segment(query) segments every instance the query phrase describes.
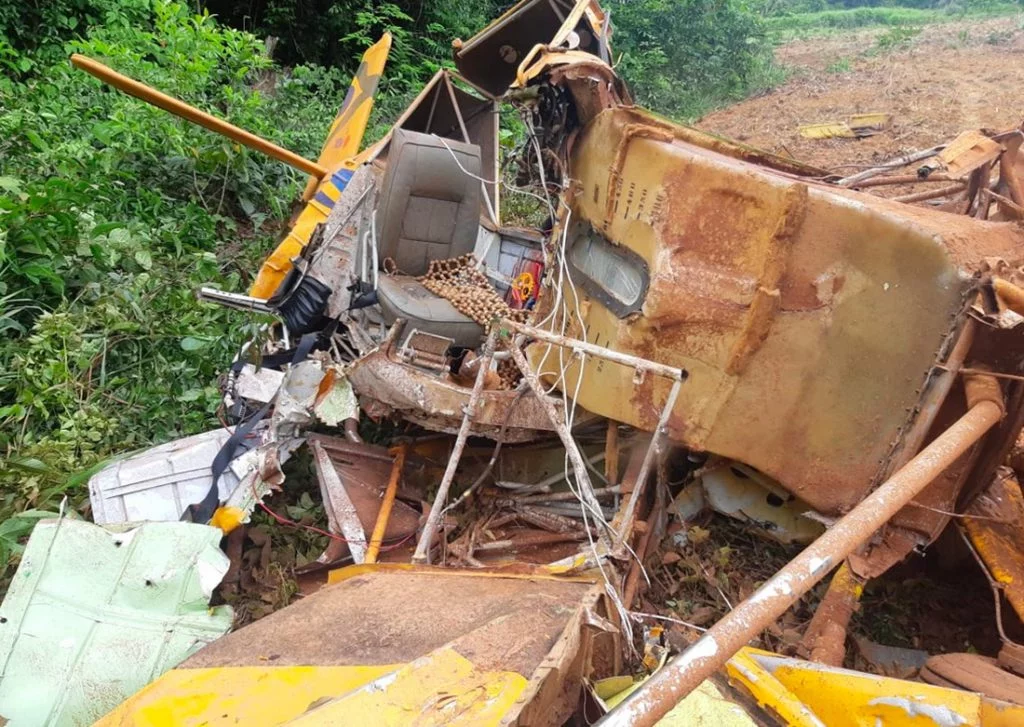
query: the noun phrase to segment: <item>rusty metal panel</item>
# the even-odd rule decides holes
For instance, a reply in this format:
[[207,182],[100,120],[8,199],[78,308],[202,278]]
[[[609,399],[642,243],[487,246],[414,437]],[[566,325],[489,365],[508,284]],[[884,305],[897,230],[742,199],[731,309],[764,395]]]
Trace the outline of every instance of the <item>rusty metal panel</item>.
[[[453,434],[458,431],[469,396],[470,390],[434,373],[398,362],[392,358],[392,345],[386,345],[351,364],[346,374],[356,391],[360,392],[360,403],[370,416],[387,416],[396,413],[429,429]],[[503,440],[507,442],[530,441],[554,429],[541,405],[532,394],[503,389],[482,391],[471,431],[472,436],[496,437],[505,428]],[[564,402],[559,397],[552,402],[560,413],[564,411]]]
[[[582,133],[573,154],[572,221],[586,220],[610,240],[636,252],[649,266],[651,281],[641,312],[623,320],[577,289],[588,341],[688,370],[690,375],[667,427],[672,438],[681,444],[738,459],[766,473],[821,512],[846,511],[867,493],[903,430],[911,423],[928,373],[955,330],[976,286],[971,276],[987,255],[1019,260],[1024,249],[1024,233],[1008,224],[979,224],[974,220],[893,203],[769,170],[690,144],[686,132],[632,108],[603,111]],[[631,368],[589,362],[579,390],[579,404],[590,411],[651,430],[669,387],[651,377],[635,386]],[[575,392],[580,366],[569,366],[565,388]],[[543,372],[552,380],[560,372],[550,356]],[[538,365],[546,347],[534,344],[531,358]],[[566,290],[570,323],[576,297]],[[571,324],[567,335],[579,336],[578,324]]]

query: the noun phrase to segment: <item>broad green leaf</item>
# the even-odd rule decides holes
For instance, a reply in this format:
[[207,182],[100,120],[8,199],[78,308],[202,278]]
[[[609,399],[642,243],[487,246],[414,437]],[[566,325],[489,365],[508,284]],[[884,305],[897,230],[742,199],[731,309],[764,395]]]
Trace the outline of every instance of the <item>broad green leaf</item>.
[[44,152],[49,151],[49,146],[36,131],[30,129],[25,131],[26,138],[39,150]]
[[184,351],[197,351],[207,346],[208,342],[198,338],[189,336],[181,339],[180,346]]

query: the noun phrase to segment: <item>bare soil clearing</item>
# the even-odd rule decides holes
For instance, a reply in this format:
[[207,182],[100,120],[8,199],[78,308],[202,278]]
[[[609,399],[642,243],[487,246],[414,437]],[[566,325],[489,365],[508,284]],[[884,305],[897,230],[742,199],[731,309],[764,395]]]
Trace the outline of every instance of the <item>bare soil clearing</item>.
[[[887,159],[904,152],[934,146],[970,128],[1007,129],[1024,121],[1024,14],[980,21],[956,22],[927,26],[902,49],[880,50],[877,40],[890,29],[876,29],[790,42],[776,50],[776,60],[793,74],[788,82],[777,89],[705,116],[696,124],[699,128],[817,166],[841,171]],[[800,125],[845,120],[849,115],[875,111],[892,112],[894,121],[887,131],[862,139],[809,140],[799,136]]]

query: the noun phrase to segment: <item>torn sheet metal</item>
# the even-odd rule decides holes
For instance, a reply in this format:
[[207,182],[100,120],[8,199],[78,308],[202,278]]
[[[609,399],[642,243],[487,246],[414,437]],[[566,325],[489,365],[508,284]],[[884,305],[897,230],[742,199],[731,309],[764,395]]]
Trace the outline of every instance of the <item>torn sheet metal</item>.
[[274,398],[284,379],[284,373],[276,369],[264,367],[258,368],[252,364],[245,364],[237,376],[235,384],[235,394],[239,397],[261,403],[268,403]]
[[961,179],[986,164],[993,162],[1002,154],[1003,146],[989,137],[979,130],[964,131],[951,142],[933,159],[923,165],[921,169],[929,173],[935,171],[944,171],[951,179]]
[[884,112],[872,112],[874,113],[854,114],[845,122],[829,122],[799,126],[799,135],[809,139],[847,138],[859,138],[873,135],[888,128],[891,123],[892,115]]
[[965,512],[963,523],[970,540],[991,576],[999,585],[1008,602],[1020,617],[1024,619],[1024,496],[1013,472],[1008,468],[1001,468],[989,488],[973,501]]
[[[374,527],[380,508],[385,487],[391,471],[393,457],[387,450],[381,447],[318,434],[313,434],[309,439],[321,492],[331,531],[343,535],[347,542],[333,540],[317,562],[329,564],[350,551],[356,564],[364,561],[368,538]],[[401,500],[394,502],[384,535],[385,542],[392,542],[411,537],[416,532],[419,522],[419,513]]]
[[315,415],[320,421],[329,426],[337,426],[348,419],[359,419],[359,405],[352,387],[340,366],[336,365],[328,366],[320,383],[312,408]]
[[785,657],[754,649],[744,648],[727,665],[730,681],[750,692],[755,699],[779,714],[786,703],[801,707],[804,718],[792,713],[784,723],[834,727],[867,727],[877,725],[925,725],[987,727],[1017,725],[1024,719],[1024,708],[971,692],[868,674]]
[[[109,464],[90,478],[89,487],[93,518],[97,524],[178,520],[188,505],[203,499],[212,485],[211,463],[232,434],[232,429],[218,429],[163,444]],[[219,499],[224,500],[233,492],[250,467],[248,458],[241,456],[231,463],[218,482]],[[252,451],[260,442],[260,433],[255,431],[241,443],[240,452]]]
[[[350,365],[348,375],[366,413],[372,418],[397,415],[433,431],[456,433],[461,425],[464,408],[468,402],[470,389],[399,362],[396,343],[392,339]],[[504,429],[504,442],[509,443],[534,440],[553,430],[541,404],[532,393],[522,395],[512,390],[484,390],[481,394],[470,436],[485,436],[493,438]],[[552,403],[564,418],[564,402],[559,397]],[[580,411],[577,417],[583,417],[587,413]]]
[[332,532],[339,533],[344,536],[354,562],[359,565],[364,562],[368,540],[364,528],[360,522],[355,508],[345,486],[320,443],[315,441],[311,443],[318,478],[320,485]]
[[290,367],[286,373],[279,391],[273,418],[274,429],[278,431],[291,430],[299,431],[313,423],[313,418],[311,412],[316,400],[320,385],[325,375],[324,366],[319,360],[309,359]]
[[276,441],[270,441],[245,455],[250,458],[244,477],[223,503],[224,508],[233,512],[240,511],[244,516],[242,522],[248,522],[248,516],[260,501],[275,488],[279,488],[284,479],[281,466],[306,440],[301,437],[291,437]]
[[808,505],[790,495],[774,481],[749,467],[738,463],[708,471],[701,479],[707,504],[719,513],[750,523],[761,530],[765,536],[782,543],[810,543],[825,531],[823,524],[803,515],[810,509]]
[[215,528],[183,522],[154,523],[104,528],[81,520],[42,520],[34,530],[0,611],[0,714],[11,725],[89,725],[139,689],[230,629],[233,615],[230,607],[209,608],[210,595],[228,569],[228,560],[218,547],[222,532]]
[[[98,472],[89,480],[90,498],[94,521],[99,524],[152,521],[178,521],[189,504],[201,501],[212,485],[212,462],[234,429],[219,429],[167,443],[114,462]],[[252,494],[252,482],[265,476],[268,469],[279,468],[304,440],[298,438],[260,444],[268,433],[266,427],[257,427],[241,443],[236,456],[230,463],[218,481],[219,501],[234,503],[248,514],[255,504]],[[240,485],[250,492],[239,493]]]
[[928,652],[920,650],[880,644],[863,637],[855,636],[853,639],[861,656],[872,668],[875,673],[900,678],[909,678],[915,676],[924,666],[928,659]]

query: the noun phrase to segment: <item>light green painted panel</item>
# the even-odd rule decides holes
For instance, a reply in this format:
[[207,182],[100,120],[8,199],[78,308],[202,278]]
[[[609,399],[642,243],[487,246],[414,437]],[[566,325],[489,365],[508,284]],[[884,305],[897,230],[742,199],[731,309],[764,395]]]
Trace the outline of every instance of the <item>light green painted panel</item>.
[[229,607],[208,608],[209,596],[228,568],[228,560],[218,547],[222,533],[216,528],[184,522],[165,522],[102,527],[88,522],[66,519],[41,521],[34,529],[17,572],[0,610],[0,715],[12,725],[89,725],[152,680],[230,629],[233,615]]

